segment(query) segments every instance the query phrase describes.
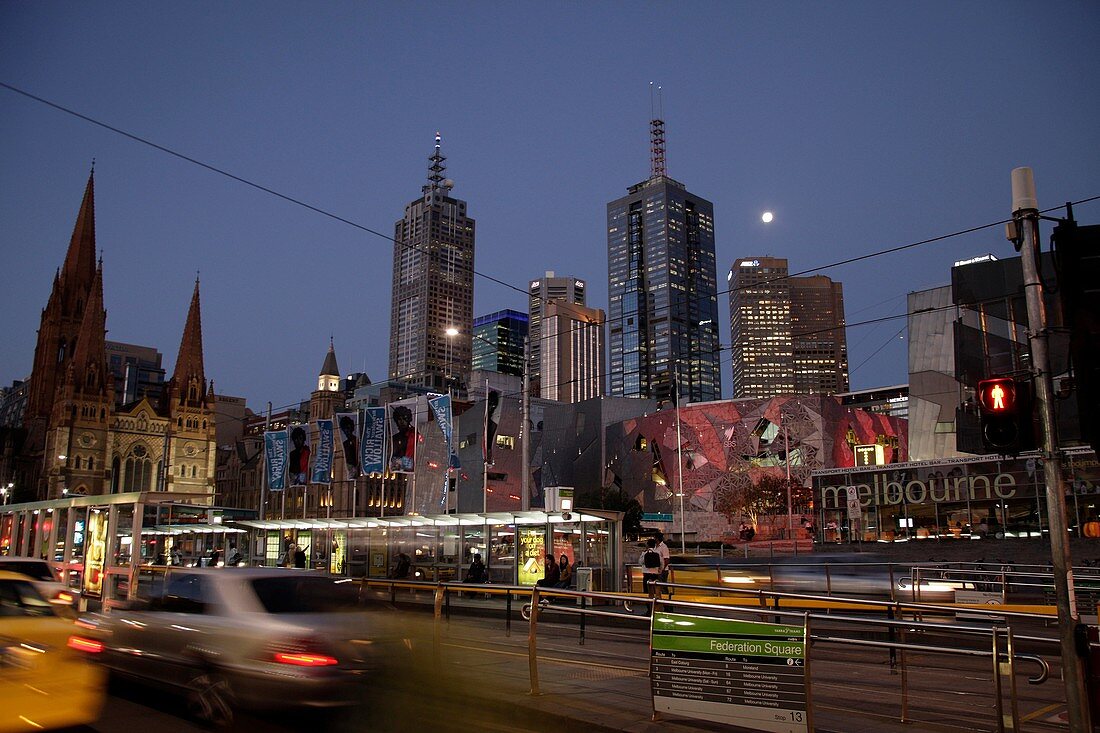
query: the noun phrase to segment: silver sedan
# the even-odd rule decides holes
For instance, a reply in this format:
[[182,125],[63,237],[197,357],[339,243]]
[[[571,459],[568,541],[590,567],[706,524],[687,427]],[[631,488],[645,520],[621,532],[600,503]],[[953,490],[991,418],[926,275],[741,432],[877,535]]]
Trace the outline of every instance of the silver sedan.
[[270,709],[277,707],[327,707],[354,704],[360,696],[361,682],[383,673],[383,665],[403,658],[412,643],[386,614],[368,611],[360,602],[358,585],[345,579],[291,569],[239,569],[183,568],[168,570],[161,587],[146,598],[106,613],[86,614],[77,621],[84,634],[103,643],[103,649],[92,656],[114,672],[185,692],[191,714],[211,724],[228,724],[238,707]]

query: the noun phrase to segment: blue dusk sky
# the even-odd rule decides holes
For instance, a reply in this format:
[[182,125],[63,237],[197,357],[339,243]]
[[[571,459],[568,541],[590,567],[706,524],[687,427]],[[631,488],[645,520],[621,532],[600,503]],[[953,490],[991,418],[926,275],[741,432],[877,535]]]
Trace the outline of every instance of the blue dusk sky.
[[[834,263],[1000,221],[1011,214],[1010,170],[1031,165],[1042,209],[1100,195],[1100,4],[1094,2],[448,2],[9,2],[0,2],[0,82],[9,85],[387,236],[424,183],[435,131],[441,131],[449,176],[477,223],[475,270],[519,289],[475,277],[475,316],[506,308],[526,311],[525,284],[548,269],[589,282],[589,305],[607,309],[606,204],[649,175],[650,81],[662,85],[668,174],[714,204],[720,290],[734,258],[763,255],[786,257],[793,273],[819,272],[843,283],[853,390],[907,382],[905,318],[906,293],[948,283],[952,262],[981,254],[1014,255],[1001,225],[837,267]],[[159,348],[172,371],[196,271],[200,271],[206,371],[220,393],[245,397],[255,410],[294,403],[313,390],[332,335],[341,369],[386,378],[392,249],[388,239],[264,192],[0,87],[0,304],[3,314],[0,381],[29,376],[40,314],[68,243],[93,157],[95,161],[98,247],[102,250],[109,339]],[[1080,222],[1100,223],[1100,200],[1075,207]],[[719,296],[722,344],[729,345],[728,297]],[[732,392],[728,350],[721,363],[724,394]]]

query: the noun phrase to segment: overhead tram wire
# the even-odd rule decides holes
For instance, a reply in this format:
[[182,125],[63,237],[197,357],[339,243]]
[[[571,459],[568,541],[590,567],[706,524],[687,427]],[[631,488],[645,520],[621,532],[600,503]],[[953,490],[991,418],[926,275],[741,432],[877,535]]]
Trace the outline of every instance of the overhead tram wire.
[[[423,249],[399,241],[388,235],[349,219],[187,155],[52,101],[48,100],[1,80],[1,87],[32,100],[202,168],[321,215],[378,237],[409,250],[425,253]],[[1003,219],[994,222],[872,252],[763,281],[744,288],[730,289],[716,292],[715,297],[746,289],[862,261],[887,254],[891,254],[1005,224],[1013,219]],[[455,269],[468,270],[474,275],[529,297],[529,290],[512,284],[493,276],[458,263]],[[1068,202],[1069,207],[1100,200],[1100,194],[1075,201]],[[1044,214],[1066,208],[1067,204],[1062,204],[1038,212]],[[684,296],[662,310],[691,300]],[[607,327],[624,317],[604,321]],[[545,340],[552,337],[543,335],[540,340]]]

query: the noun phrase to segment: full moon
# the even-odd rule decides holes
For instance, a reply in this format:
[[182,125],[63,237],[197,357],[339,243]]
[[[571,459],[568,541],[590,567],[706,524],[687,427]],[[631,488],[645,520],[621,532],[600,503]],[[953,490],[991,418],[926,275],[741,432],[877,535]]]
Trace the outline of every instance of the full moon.
[[761,218],[762,222],[767,223],[772,222],[774,217],[772,212],[767,211],[762,214]]

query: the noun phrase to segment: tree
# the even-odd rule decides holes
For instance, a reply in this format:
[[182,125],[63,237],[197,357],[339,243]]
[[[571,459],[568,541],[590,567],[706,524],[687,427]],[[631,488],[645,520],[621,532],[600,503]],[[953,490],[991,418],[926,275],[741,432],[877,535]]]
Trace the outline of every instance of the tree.
[[[753,526],[757,526],[760,515],[786,514],[788,478],[765,472],[755,483],[749,483],[739,490],[735,490],[724,494],[718,498],[717,510],[723,514],[732,522],[735,517],[747,518]],[[792,505],[792,510],[798,512],[808,504],[811,492],[792,478],[790,482]]]
[[642,506],[637,500],[629,496],[622,487],[614,485],[607,487],[602,487],[595,489],[582,490],[577,497],[576,503],[577,509],[588,508],[623,512],[622,527],[623,538],[635,538],[639,536],[641,530]]

